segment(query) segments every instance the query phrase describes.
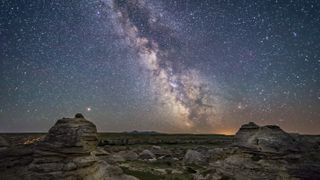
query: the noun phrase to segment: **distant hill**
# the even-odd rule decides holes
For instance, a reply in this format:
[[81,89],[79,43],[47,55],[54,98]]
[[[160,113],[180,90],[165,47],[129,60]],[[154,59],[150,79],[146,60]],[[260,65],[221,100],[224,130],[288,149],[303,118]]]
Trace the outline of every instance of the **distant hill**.
[[133,130],[135,131],[125,132],[123,133],[130,134],[164,134],[156,131],[141,131]]

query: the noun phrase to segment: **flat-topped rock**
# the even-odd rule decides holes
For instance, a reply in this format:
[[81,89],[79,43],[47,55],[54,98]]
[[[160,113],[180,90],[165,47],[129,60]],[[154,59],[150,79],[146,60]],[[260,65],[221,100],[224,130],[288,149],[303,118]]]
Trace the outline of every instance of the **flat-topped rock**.
[[64,118],[57,121],[54,126],[50,129],[48,134],[44,139],[35,149],[34,157],[26,172],[26,179],[38,180],[64,179],[72,180],[81,179],[88,180],[95,179],[99,180],[112,179],[137,179],[133,177],[125,175],[122,171],[115,174],[108,169],[117,167],[108,164],[100,159],[98,156],[101,151],[97,150],[97,146],[98,142],[97,137],[97,130],[95,125],[91,122],[85,119],[82,114],[76,114],[74,118]]
[[95,150],[98,142],[97,137],[97,130],[95,125],[91,122],[85,119],[81,114],[77,114],[74,118],[64,118],[57,121],[54,126],[50,129],[48,134],[45,138],[40,144],[40,149],[44,149],[50,151],[58,152],[63,153],[89,153]]
[[240,127],[240,130],[246,130],[259,129],[259,126],[253,122],[249,122],[248,124],[245,124]]
[[275,125],[259,126],[252,122],[249,123],[241,126],[235,137],[236,139],[236,144],[240,146],[251,148],[261,151],[266,152],[275,152],[296,151],[297,149],[296,144],[297,146],[295,139],[289,134],[284,131],[279,127]]

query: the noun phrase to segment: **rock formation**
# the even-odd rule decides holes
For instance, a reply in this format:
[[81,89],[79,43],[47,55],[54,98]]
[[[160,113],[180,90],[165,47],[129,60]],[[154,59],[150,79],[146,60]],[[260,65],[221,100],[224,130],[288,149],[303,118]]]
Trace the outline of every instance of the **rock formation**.
[[[73,118],[64,118],[57,121],[46,136],[29,134],[30,143],[14,143],[18,136],[3,134],[3,138],[10,139],[10,146],[5,140],[0,138],[0,147],[4,147],[0,151],[0,179],[25,179],[29,180],[52,179],[72,180],[77,179],[109,180],[136,179],[134,176],[143,179],[190,179],[201,180],[224,179],[320,179],[320,136],[292,134],[286,133],[277,126],[270,125],[266,126],[259,126],[253,123],[249,123],[242,126],[235,136],[205,135],[134,135],[111,133],[99,134],[99,140],[117,139],[118,142],[104,146],[100,141],[98,148],[97,131],[95,125],[84,118],[80,113]],[[174,145],[170,142],[180,142]],[[127,145],[134,141],[134,145]],[[35,137],[40,140],[33,141]],[[129,176],[124,173],[134,175]]]
[[237,132],[235,137],[236,139],[236,144],[243,147],[252,148],[263,152],[282,153],[286,151],[297,151],[296,140],[289,134],[285,132],[279,127],[274,125],[270,125],[264,126],[261,127],[252,122],[250,122],[250,123],[242,125],[238,132]]
[[83,118],[82,114],[76,114],[75,118],[65,118],[58,120],[54,126],[50,129],[48,134],[43,141],[39,144],[39,150],[50,151],[58,153],[71,154],[88,154],[96,149],[98,143],[97,136],[97,130],[95,125],[91,122]]
[[96,147],[98,143],[96,126],[91,122],[87,120],[80,114],[76,114],[74,118],[65,118],[58,120],[54,126],[50,129],[48,134],[42,142],[38,146],[36,149],[35,157],[33,161],[29,166],[30,175],[30,179],[105,179],[136,179],[133,177],[124,175],[121,170],[117,173],[111,172],[107,169],[112,169],[113,167],[95,156]]
[[248,123],[241,126],[241,127],[235,136],[235,146],[231,146],[228,148],[210,151],[210,164],[204,175],[197,175],[196,179],[279,179],[320,179],[320,164],[318,163],[319,151],[315,148],[308,148],[308,151],[302,152],[298,147],[302,143],[297,141],[297,138],[285,132],[277,126],[273,125],[269,125],[261,127],[252,122]]

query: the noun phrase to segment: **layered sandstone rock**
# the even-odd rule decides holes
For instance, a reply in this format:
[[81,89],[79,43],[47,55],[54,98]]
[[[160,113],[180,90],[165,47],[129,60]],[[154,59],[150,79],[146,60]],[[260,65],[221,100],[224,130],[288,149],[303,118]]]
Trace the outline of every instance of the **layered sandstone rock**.
[[77,118],[65,118],[58,120],[54,126],[50,129],[48,134],[42,143],[40,143],[39,149],[47,151],[51,151],[60,153],[71,154],[87,154],[95,150],[97,146],[98,142],[97,137],[97,130],[95,125],[91,122],[81,117]]
[[[194,175],[194,179],[199,180],[230,179],[246,179],[250,180],[257,179],[319,179],[320,177],[319,151],[316,145],[317,137],[308,137],[316,142],[310,142],[299,135],[294,136],[285,132],[276,125],[259,126],[252,122],[249,123],[242,125],[235,137],[235,146],[231,146],[226,148],[213,149],[208,151],[209,157],[209,164],[204,172],[198,172]],[[301,146],[305,147],[305,150],[301,151]],[[310,145],[306,147],[306,143]]]
[[30,179],[66,179],[70,180],[77,179],[95,179],[99,180],[110,179],[136,179],[133,177],[124,175],[121,170],[117,173],[111,172],[108,169],[116,168],[99,159],[95,154],[97,154],[95,150],[98,142],[97,137],[97,130],[95,125],[91,122],[85,119],[81,114],[77,114],[74,118],[65,118],[58,120],[54,126],[50,129],[48,134],[44,139],[35,149],[34,160],[28,167],[28,172],[26,177]]
[[296,151],[298,150],[296,145],[297,145],[295,138],[294,138],[289,134],[284,131],[279,127],[274,125],[261,126],[261,127],[252,122],[249,123],[241,126],[235,137],[236,139],[236,144],[240,146],[245,147],[251,148],[264,152],[282,153],[286,151]]

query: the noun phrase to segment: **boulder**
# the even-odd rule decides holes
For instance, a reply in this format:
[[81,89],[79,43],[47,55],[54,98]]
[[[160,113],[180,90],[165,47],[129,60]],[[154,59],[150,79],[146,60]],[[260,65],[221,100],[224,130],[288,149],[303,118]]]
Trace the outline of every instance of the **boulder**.
[[231,150],[228,148],[215,148],[208,150],[207,154],[210,160],[214,161],[217,160],[222,159],[226,157],[226,153],[227,153]]
[[124,158],[125,161],[133,161],[138,159],[138,154],[133,151],[121,151],[117,153],[119,154],[119,155]]
[[153,147],[152,145],[152,150],[161,150],[161,147],[159,146],[154,145]]
[[204,155],[197,151],[193,150],[188,150],[185,155],[183,159],[183,163],[186,165],[189,165],[193,164],[198,165],[202,165],[206,163],[206,159]]
[[264,126],[261,127],[252,122],[249,123],[241,126],[241,127],[235,136],[236,140],[236,145],[243,147],[249,148],[264,152],[280,153],[288,151],[297,151],[297,145],[295,139],[289,134],[284,131],[279,127],[274,125],[270,125]]
[[152,146],[152,147],[150,151],[158,158],[164,156],[168,156],[172,154],[169,150],[161,148],[160,146]]
[[143,150],[139,155],[139,159],[146,160],[155,159],[155,155],[149,150]]

